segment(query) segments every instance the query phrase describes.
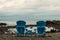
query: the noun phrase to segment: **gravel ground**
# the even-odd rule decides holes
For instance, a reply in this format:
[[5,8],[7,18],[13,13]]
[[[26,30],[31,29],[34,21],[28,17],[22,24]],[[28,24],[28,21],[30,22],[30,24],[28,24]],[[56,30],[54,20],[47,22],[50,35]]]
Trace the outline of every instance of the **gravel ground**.
[[0,40],[60,40],[60,32],[56,33],[48,33],[46,34],[46,38],[44,38],[41,36],[37,37],[35,36],[31,37],[27,36],[27,37],[20,36],[18,37],[15,35],[7,34],[9,35],[5,34],[0,35]]

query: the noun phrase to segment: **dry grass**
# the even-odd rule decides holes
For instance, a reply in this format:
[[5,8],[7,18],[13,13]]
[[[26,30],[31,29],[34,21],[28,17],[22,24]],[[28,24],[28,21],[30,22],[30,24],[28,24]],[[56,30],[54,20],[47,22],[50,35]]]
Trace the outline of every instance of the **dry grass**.
[[18,37],[15,35],[10,35],[12,34],[6,35],[4,34],[0,35],[0,40],[60,40],[60,32],[56,33],[48,33],[46,34],[46,38],[41,37],[43,36],[38,37],[32,36],[34,37],[24,37],[20,36]]

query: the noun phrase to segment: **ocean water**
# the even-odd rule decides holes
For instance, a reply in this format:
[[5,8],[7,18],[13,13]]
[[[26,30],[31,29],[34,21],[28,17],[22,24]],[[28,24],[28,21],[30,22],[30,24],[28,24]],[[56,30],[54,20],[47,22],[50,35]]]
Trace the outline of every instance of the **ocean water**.
[[28,15],[16,15],[4,16],[0,16],[0,22],[7,23],[9,25],[16,25],[16,21],[21,20],[27,21],[26,22],[26,24],[36,24],[36,22],[41,20],[45,21],[50,20],[50,21],[55,20],[60,20],[60,15],[32,15],[26,14]]
[[[7,23],[7,25],[11,25],[12,26],[16,25],[16,22],[18,21],[0,21],[0,23]],[[36,24],[36,21],[26,21],[26,25],[32,24]]]

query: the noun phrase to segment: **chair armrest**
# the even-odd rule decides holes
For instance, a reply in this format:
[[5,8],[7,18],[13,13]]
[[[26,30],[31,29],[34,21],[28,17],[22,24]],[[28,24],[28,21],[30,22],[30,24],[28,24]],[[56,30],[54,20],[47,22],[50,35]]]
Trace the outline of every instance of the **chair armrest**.
[[34,29],[35,33],[38,33],[38,30],[36,29]]
[[28,32],[27,31],[27,29],[25,29],[24,33]]

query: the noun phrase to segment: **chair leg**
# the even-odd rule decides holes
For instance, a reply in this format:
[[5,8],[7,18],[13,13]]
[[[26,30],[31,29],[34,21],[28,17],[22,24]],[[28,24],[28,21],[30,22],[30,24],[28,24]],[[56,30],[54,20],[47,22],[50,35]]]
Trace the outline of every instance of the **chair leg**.
[[19,32],[17,30],[16,35],[17,36],[19,36]]
[[37,39],[38,40],[39,40],[39,35],[37,31],[35,32]]
[[26,33],[24,33],[24,37],[26,37]]
[[24,33],[24,37],[25,39],[23,40],[26,40],[26,33]]
[[37,33],[37,40],[39,40],[39,35]]
[[30,35],[31,35],[32,38],[32,31]]
[[44,39],[46,36],[46,32],[44,32],[43,35]]
[[44,39],[46,40],[46,34],[43,34]]

